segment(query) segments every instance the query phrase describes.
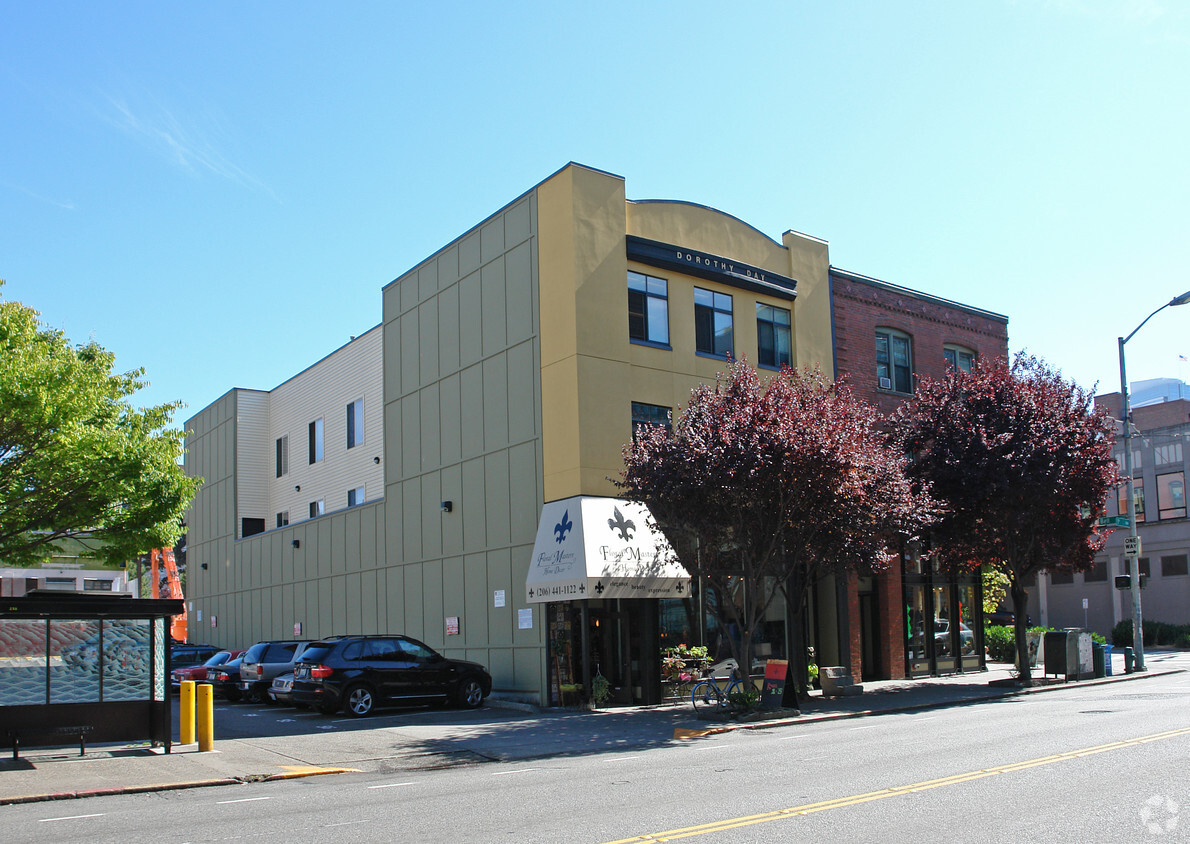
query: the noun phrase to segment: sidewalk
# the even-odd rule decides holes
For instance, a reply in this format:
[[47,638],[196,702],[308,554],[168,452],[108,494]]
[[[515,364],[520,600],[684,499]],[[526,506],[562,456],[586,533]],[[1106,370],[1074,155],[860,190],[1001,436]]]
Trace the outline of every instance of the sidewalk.
[[866,683],[861,696],[827,699],[816,692],[797,714],[776,713],[759,721],[699,721],[689,703],[594,711],[534,710],[530,707],[505,708],[497,701],[471,713],[441,710],[373,729],[245,739],[216,740],[213,752],[199,753],[195,745],[174,745],[171,754],[141,746],[95,746],[80,758],[77,747],[23,750],[18,761],[6,750],[0,761],[0,805],[113,794],[226,785],[353,771],[410,771],[487,761],[509,761],[661,746],[712,733],[869,716],[912,709],[956,705],[1016,695],[1151,678],[1184,671],[1190,660],[1153,656],[1144,674],[1116,675],[1102,679],[1021,689],[988,685],[993,681],[1010,681],[1015,673],[1010,666],[991,664],[988,671],[954,676]]

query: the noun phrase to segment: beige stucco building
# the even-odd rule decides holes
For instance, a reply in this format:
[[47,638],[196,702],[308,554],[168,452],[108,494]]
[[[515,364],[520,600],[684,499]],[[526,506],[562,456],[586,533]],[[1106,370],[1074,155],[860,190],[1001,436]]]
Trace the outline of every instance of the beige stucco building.
[[496,692],[545,703],[557,702],[559,681],[576,677],[572,643],[590,638],[588,654],[630,701],[656,697],[656,644],[664,639],[666,609],[657,600],[586,597],[576,601],[534,602],[525,589],[543,505],[576,496],[613,497],[624,445],[636,423],[658,423],[688,401],[692,386],[714,380],[729,355],[768,367],[817,365],[833,376],[828,246],[824,241],[788,231],[777,241],[731,215],[682,201],[628,201],[623,178],[571,163],[383,287],[383,323],[270,392],[234,389],[188,421],[186,471],[205,479],[187,519],[192,637],[230,646],[264,639],[376,632],[407,633],[452,656],[480,661],[490,667]]

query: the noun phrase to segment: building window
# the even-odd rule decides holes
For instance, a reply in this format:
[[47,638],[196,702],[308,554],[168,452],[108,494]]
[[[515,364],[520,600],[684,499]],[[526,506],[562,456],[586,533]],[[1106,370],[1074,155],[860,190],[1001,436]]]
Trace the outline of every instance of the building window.
[[1159,466],[1163,466],[1173,464],[1181,464],[1183,461],[1182,443],[1173,443],[1164,445],[1155,446],[1153,451],[1154,457],[1154,465]]
[[888,329],[878,329],[876,333],[876,356],[878,385],[880,389],[904,393],[913,393],[911,338],[903,333]]
[[309,508],[310,518],[316,518],[324,514],[325,510],[324,500],[320,500],[314,501],[310,503]]
[[975,353],[968,349],[954,345],[946,345],[944,348],[944,355],[948,367],[970,373],[975,357]]
[[113,581],[109,579],[84,578],[84,591],[96,591],[113,592]]
[[1184,471],[1157,475],[1158,503],[1158,514],[1159,520],[1179,518],[1185,518],[1187,514],[1186,505]]
[[1106,582],[1107,578],[1107,565],[1106,561],[1097,561],[1093,563],[1092,567],[1084,572],[1084,582],[1088,583],[1097,582]]
[[671,408],[667,407],[637,402],[631,402],[633,432],[634,438],[639,427],[643,425],[651,425],[665,428],[667,432],[672,432]]
[[364,439],[363,410],[363,398],[351,402],[346,406],[347,422],[347,448],[350,449],[363,443]]
[[289,525],[289,515],[288,511],[283,511],[276,514],[276,527],[279,528]]
[[266,522],[264,518],[254,517],[242,517],[241,537],[245,538],[265,532],[265,526]]
[[289,447],[288,434],[281,437],[277,438],[275,442],[276,460],[276,472],[275,476],[279,478],[289,473]]
[[1188,572],[1188,560],[1187,555],[1164,556],[1161,557],[1161,561],[1162,577],[1185,576]]
[[1068,585],[1073,583],[1073,573],[1068,571],[1062,571],[1054,570],[1049,572],[1051,585]]
[[628,294],[629,328],[630,340],[669,346],[668,320],[668,304],[667,281],[628,270]]
[[[1138,569],[1139,573],[1147,578],[1151,576],[1150,565],[1150,558],[1142,557],[1138,559]],[[1126,571],[1130,571],[1130,564],[1125,557],[1125,564],[1127,567]]]
[[696,340],[696,351],[700,353],[725,358],[733,354],[733,324],[732,299],[730,295],[695,287],[694,292]]
[[[1134,479],[1134,491],[1135,519],[1137,523],[1145,522],[1144,501],[1143,478]],[[1127,489],[1126,483],[1120,485],[1118,489],[1118,511],[1120,515],[1128,516]]]
[[76,590],[76,581],[74,578],[54,577],[46,577],[43,588],[47,590],[72,591]]
[[347,503],[349,507],[354,507],[365,502],[365,491],[364,486],[361,485],[360,487],[348,490]]
[[758,362],[760,366],[778,368],[791,363],[791,315],[789,310],[764,304],[756,303],[757,314],[758,348]]
[[308,429],[309,463],[313,464],[323,459],[323,420],[319,419],[309,423]]

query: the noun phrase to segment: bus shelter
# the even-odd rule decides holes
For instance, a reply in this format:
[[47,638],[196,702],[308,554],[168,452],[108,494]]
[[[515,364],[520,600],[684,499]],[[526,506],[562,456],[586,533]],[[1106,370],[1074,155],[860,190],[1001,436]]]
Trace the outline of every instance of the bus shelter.
[[22,746],[63,744],[77,741],[83,750],[86,742],[120,742],[147,741],[171,750],[172,705],[169,682],[169,620],[183,611],[183,601],[174,599],[135,599],[131,597],[64,592],[34,592],[19,598],[0,598],[0,747],[12,748],[15,757]]

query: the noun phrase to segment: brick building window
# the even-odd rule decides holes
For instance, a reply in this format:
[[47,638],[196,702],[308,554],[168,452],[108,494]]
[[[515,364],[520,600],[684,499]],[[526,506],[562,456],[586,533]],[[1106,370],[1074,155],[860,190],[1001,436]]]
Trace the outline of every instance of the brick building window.
[[1179,518],[1185,518],[1187,514],[1186,504],[1184,471],[1157,475],[1158,503],[1158,516],[1160,520]]
[[913,369],[912,356],[912,344],[909,335],[890,329],[881,328],[876,330],[876,357],[878,385],[880,389],[904,393],[913,393],[912,376]]
[[[1134,482],[1135,519],[1137,523],[1145,522],[1145,505],[1143,485],[1143,478],[1136,478]],[[1122,483],[1118,489],[1118,511],[1120,515],[1128,516],[1127,487],[1126,483]]]
[[948,367],[961,370],[970,373],[975,358],[975,354],[972,350],[956,345],[948,344],[944,346],[944,356]]

